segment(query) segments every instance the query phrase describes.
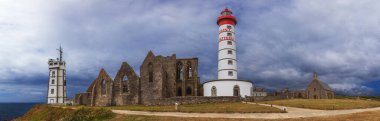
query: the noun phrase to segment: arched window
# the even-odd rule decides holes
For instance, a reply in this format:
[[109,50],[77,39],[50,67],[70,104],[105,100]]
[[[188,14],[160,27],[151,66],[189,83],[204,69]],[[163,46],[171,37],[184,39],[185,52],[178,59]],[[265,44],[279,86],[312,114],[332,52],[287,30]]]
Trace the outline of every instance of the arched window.
[[176,78],[177,76],[177,81],[182,81],[183,77],[183,67],[181,62],[177,63],[177,75]]
[[177,89],[177,96],[182,96],[182,88],[180,87],[178,88]]
[[240,89],[238,85],[235,85],[233,89],[233,96],[240,96]]
[[55,84],[55,80],[53,78],[52,83],[53,84]]
[[211,96],[217,96],[217,90],[215,86],[214,85],[211,89]]
[[149,80],[149,82],[153,82],[153,67],[152,63],[149,63],[148,66]]
[[106,81],[104,80],[102,80],[101,85],[101,94],[104,95],[106,94]]
[[125,81],[125,83],[123,83],[122,92],[125,93],[129,91],[128,89],[128,85]]
[[188,77],[189,79],[192,78],[192,74],[193,76],[192,72],[193,72],[192,66],[190,62],[188,62]]
[[192,95],[192,91],[191,87],[187,87],[186,91],[186,95]]
[[127,81],[128,80],[128,76],[126,75],[125,74],[122,78],[122,81]]

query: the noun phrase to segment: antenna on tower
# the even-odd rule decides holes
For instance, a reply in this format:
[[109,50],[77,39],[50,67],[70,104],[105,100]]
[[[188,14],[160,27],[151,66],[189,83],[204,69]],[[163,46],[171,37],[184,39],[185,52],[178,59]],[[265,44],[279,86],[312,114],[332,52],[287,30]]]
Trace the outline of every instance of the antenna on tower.
[[59,48],[60,49],[56,49],[58,50],[60,55],[59,60],[60,61],[62,61],[63,50],[61,46],[61,44]]

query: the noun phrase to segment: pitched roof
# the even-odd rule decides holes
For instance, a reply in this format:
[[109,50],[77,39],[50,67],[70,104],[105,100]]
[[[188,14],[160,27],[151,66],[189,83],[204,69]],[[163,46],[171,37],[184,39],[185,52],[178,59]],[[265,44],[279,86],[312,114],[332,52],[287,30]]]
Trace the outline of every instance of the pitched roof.
[[318,79],[318,76],[316,72],[313,72],[313,77],[312,82],[308,85],[310,86],[314,81],[319,84],[322,88],[326,90],[333,91],[333,89],[332,88],[328,86],[329,85],[323,82]]
[[331,91],[333,91],[332,88],[329,87],[328,84],[325,83],[319,80],[318,81],[324,90],[325,89]]

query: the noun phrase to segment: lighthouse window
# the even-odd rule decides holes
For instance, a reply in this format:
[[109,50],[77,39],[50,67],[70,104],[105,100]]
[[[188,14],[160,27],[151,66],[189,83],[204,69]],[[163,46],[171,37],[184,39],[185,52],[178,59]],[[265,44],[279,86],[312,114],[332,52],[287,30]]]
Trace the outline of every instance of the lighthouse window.
[[228,65],[233,65],[233,61],[232,60],[228,60]]
[[231,76],[233,76],[233,72],[232,71],[228,71],[228,75]]
[[228,46],[229,45],[232,45],[232,41],[227,41]]
[[232,54],[232,50],[228,50],[228,54]]
[[52,76],[54,79],[55,75],[55,71],[52,71]]
[[51,89],[51,94],[54,94],[54,89]]
[[232,33],[227,33],[227,36],[232,36]]
[[52,81],[52,84],[56,83],[55,82],[54,78]]
[[228,30],[229,29],[231,29],[233,28],[229,25],[227,25]]

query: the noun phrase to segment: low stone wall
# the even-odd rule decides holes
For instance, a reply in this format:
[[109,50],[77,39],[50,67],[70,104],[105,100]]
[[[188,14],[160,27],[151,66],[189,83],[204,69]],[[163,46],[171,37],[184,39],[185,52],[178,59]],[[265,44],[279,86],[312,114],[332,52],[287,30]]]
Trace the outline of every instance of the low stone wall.
[[185,97],[180,97],[164,98],[156,99],[149,101],[150,103],[144,105],[174,105],[175,103],[184,104],[192,104],[209,103],[219,103],[234,102],[238,102],[242,101],[241,97],[237,96],[222,96],[214,97],[196,96],[187,96]]
[[245,100],[250,102],[265,101],[269,101],[276,100],[287,99],[287,96],[285,95],[280,95],[278,96],[247,96],[246,95]]

